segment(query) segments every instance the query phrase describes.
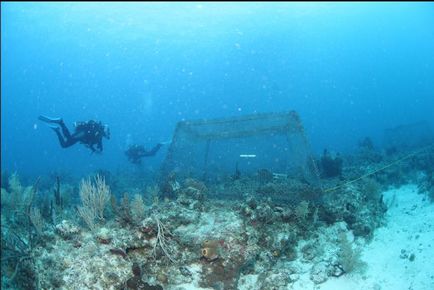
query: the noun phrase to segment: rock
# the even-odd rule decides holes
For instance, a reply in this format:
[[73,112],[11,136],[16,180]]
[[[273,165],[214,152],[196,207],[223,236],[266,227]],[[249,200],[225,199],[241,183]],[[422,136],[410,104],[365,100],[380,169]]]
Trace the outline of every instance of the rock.
[[410,262],[411,260],[411,262],[415,260],[415,255],[413,252],[411,255],[410,253],[409,260]]
[[328,275],[327,270],[328,266],[327,263],[323,262],[318,262],[320,263],[315,264],[311,270],[310,277],[310,278],[315,284],[319,284],[324,282],[328,279]]
[[303,258],[308,261],[310,261],[314,259],[316,255],[316,250],[313,244],[309,243],[308,242],[301,250],[301,251],[303,254]]
[[112,238],[111,238],[109,229],[108,229],[104,227],[100,229],[96,235],[97,241],[101,243],[102,244],[109,244],[111,242]]
[[80,232],[80,230],[77,226],[66,220],[62,220],[62,222],[56,225],[56,231],[62,238],[67,239],[71,239],[75,236]]
[[257,205],[257,202],[255,198],[251,196],[249,196],[246,201],[247,205],[252,209],[256,209]]
[[188,225],[195,222],[197,220],[198,216],[197,211],[183,210],[176,216],[177,222],[181,225]]
[[247,208],[246,206],[243,210],[243,214],[248,217],[250,217],[253,213],[253,212],[251,208],[247,206]]
[[191,210],[200,210],[203,205],[203,200],[199,198],[194,198],[188,197],[184,194],[181,194],[177,200],[178,203]]
[[159,285],[156,285],[154,286],[144,282],[138,276],[134,276],[127,280],[126,285],[128,290],[129,289],[137,290],[135,289],[152,290],[158,290],[163,289],[163,287]]
[[270,206],[267,204],[263,205],[261,205],[257,207],[256,211],[257,219],[262,222],[264,222],[272,220],[273,214],[274,213]]
[[290,282],[289,280],[289,276],[284,274],[287,274],[285,273],[272,273],[265,278],[263,283],[261,289],[280,289],[284,287]]
[[290,282],[294,282],[298,280],[300,276],[298,275],[300,274],[290,274],[289,277]]
[[143,220],[142,221],[140,227],[140,231],[146,234],[152,234],[154,231],[155,224],[154,220],[150,217],[148,217]]
[[330,275],[335,277],[339,277],[343,275],[345,273],[341,265],[337,264],[333,264],[335,265],[332,265],[330,271]]
[[401,253],[399,257],[402,259],[407,259],[408,258],[408,254],[405,249],[401,249]]
[[192,274],[190,270],[185,266],[181,266],[179,269],[181,274],[184,276],[188,276],[186,277],[192,276]]

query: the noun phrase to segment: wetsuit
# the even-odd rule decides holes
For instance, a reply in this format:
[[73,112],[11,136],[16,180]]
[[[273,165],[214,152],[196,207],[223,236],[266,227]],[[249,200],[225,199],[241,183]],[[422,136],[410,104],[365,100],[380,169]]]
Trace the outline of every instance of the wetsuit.
[[156,144],[150,151],[146,150],[143,145],[134,145],[130,146],[128,150],[124,152],[132,163],[138,164],[141,162],[141,158],[144,157],[154,156],[162,146],[163,144],[161,143]]
[[[79,142],[83,144],[94,152],[102,152],[103,148],[102,141],[102,137],[109,139],[109,134],[103,129],[105,129],[101,122],[97,122],[92,120],[84,122],[80,122],[76,123],[74,133],[71,134],[69,130],[66,126],[62,119],[58,118],[49,118],[44,116],[40,116],[39,119],[43,121],[56,124],[61,127],[50,126],[55,132],[58,138],[60,144],[62,148],[67,148]],[[93,146],[96,145],[96,148]]]

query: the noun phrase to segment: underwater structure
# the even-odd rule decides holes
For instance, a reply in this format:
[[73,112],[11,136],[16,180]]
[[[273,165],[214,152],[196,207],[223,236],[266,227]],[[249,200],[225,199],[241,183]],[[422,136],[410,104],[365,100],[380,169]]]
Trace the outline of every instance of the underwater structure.
[[161,170],[162,177],[174,172],[180,177],[189,177],[201,179],[208,182],[217,180],[216,174],[232,174],[236,169],[248,173],[255,172],[262,168],[288,175],[299,175],[311,184],[319,185],[319,178],[318,171],[299,117],[296,111],[291,111],[280,113],[266,113],[227,118],[180,121],[176,127],[171,144]]

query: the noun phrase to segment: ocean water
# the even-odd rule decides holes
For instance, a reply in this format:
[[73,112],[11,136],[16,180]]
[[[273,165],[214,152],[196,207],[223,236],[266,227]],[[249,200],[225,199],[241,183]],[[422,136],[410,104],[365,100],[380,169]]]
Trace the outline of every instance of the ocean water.
[[[144,158],[141,165],[131,164],[124,153],[131,144],[140,144],[149,149],[158,143],[172,140],[178,121],[238,117],[261,113],[296,111],[301,119],[312,154],[319,159],[325,148],[334,153],[352,154],[358,150],[358,142],[368,136],[379,151],[385,150],[384,133],[386,129],[423,121],[423,128],[434,128],[434,3],[307,3],[212,3],[208,2],[172,3],[69,3],[23,3],[1,2],[1,172],[18,173],[24,185],[32,185],[39,176],[70,175],[76,177],[76,191],[80,179],[100,171],[125,174],[141,172],[143,180],[151,185],[168,153],[169,144],[164,145],[154,157]],[[98,120],[110,127],[111,139],[103,139],[103,153],[95,154],[81,144],[62,149],[56,136],[46,123],[37,119],[39,115],[62,118],[71,130],[75,121]],[[222,151],[231,152],[232,144]],[[223,163],[235,161],[222,159]]]
[[[325,146],[337,151],[351,150],[361,137],[370,136],[379,143],[384,129],[425,119],[433,125],[434,39],[434,7],[432,3],[342,3],[223,3],[2,3],[2,65],[2,115],[2,168],[27,174],[36,174],[61,169],[82,173],[101,167],[111,169],[129,166],[123,152],[128,142],[145,143],[148,147],[171,138],[177,122],[183,119],[236,116],[260,112],[295,110],[299,112],[314,150],[320,153]],[[79,145],[61,150],[54,134],[37,117],[41,114],[63,118],[69,127],[75,121],[96,119],[110,125],[112,138],[104,143],[104,155],[91,156]],[[160,154],[146,163],[158,166]]]

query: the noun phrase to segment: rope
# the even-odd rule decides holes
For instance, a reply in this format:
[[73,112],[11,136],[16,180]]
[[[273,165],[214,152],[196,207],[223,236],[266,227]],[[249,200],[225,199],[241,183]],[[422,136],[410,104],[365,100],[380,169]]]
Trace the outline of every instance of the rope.
[[358,181],[364,178],[377,173],[394,165],[405,160],[417,155],[423,151],[430,148],[434,146],[434,143],[430,145],[426,146],[414,152],[394,161],[374,171],[365,174],[353,180],[348,181],[343,184],[327,189],[324,190],[324,192],[329,192],[334,191],[348,185]]

